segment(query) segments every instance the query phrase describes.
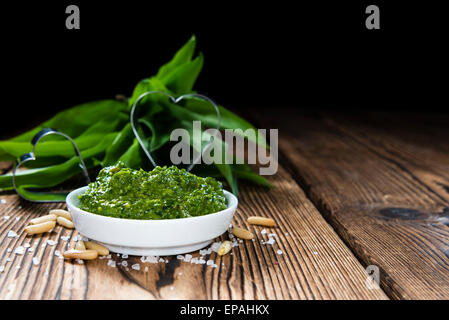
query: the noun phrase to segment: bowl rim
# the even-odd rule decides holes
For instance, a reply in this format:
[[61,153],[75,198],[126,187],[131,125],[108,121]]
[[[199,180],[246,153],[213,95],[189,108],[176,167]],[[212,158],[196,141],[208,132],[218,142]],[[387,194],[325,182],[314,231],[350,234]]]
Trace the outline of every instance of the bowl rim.
[[104,218],[105,220],[118,221],[125,221],[137,223],[175,223],[181,221],[190,221],[198,219],[202,219],[216,216],[227,212],[230,210],[235,211],[238,205],[238,198],[233,194],[223,188],[223,192],[228,201],[227,208],[219,211],[199,216],[182,218],[166,219],[137,219],[121,218],[106,216],[86,211],[80,208],[71,201],[75,194],[83,192],[89,186],[83,186],[72,191],[67,195],[66,199],[66,203],[68,208],[72,207],[78,210],[79,212],[88,216],[93,216],[96,218]]

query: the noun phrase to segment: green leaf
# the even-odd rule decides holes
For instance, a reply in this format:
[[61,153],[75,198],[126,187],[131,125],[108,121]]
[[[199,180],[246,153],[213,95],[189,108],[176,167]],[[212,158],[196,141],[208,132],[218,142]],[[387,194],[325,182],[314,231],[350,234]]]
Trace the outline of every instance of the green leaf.
[[89,128],[95,124],[101,119],[115,115],[117,115],[121,112],[126,112],[126,103],[114,100],[100,100],[79,105],[58,113],[52,118],[33,129],[10,140],[17,142],[29,142],[37,132],[44,128],[54,128],[68,135],[72,138],[76,138]]
[[174,56],[171,61],[167,63],[161,67],[156,75],[157,78],[162,78],[178,67],[190,61],[192,57],[195,50],[196,44],[196,37],[193,35],[189,40]]
[[204,61],[202,53],[200,53],[199,56],[192,61],[179,66],[168,73],[162,77],[159,78],[171,92],[178,96],[183,94],[190,93],[196,80],[198,76],[201,71]]
[[[53,187],[67,180],[76,174],[81,172],[81,170],[78,157],[74,157],[60,164],[46,167],[21,171],[17,173],[16,178],[17,187],[25,188],[46,188]],[[117,134],[113,133],[105,136],[99,144],[91,148],[81,152],[81,154],[88,168],[92,168],[94,166],[93,162],[88,160],[104,152],[106,146],[110,144]],[[4,190],[9,190],[13,188],[12,181],[12,174],[7,174],[0,176],[0,188]]]

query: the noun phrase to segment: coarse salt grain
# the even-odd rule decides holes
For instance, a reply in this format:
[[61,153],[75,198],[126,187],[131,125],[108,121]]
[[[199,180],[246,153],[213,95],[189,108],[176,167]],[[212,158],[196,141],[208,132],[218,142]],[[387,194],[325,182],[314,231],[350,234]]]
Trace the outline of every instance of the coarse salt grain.
[[57,242],[53,240],[48,239],[47,242],[47,244],[52,246],[57,244]]
[[17,247],[14,251],[15,254],[22,255],[25,253],[25,248],[22,246],[18,246],[20,247]]
[[15,220],[18,221],[20,220],[20,217],[16,217]]
[[271,237],[275,237],[277,235],[275,233],[271,233],[267,236]]
[[140,264],[136,264],[138,263],[134,264],[130,267],[134,270],[139,271],[140,269]]
[[264,228],[261,232],[262,235],[267,233],[267,232]]
[[314,251],[316,252],[313,252],[314,255],[318,255],[318,252]]
[[123,254],[122,257],[123,259],[127,259],[128,258],[128,254]]
[[201,258],[198,260],[198,264],[206,264],[206,260],[205,260]]
[[77,258],[75,261],[79,264],[83,264],[84,263],[83,260]]
[[7,248],[7,251],[8,253],[12,251],[12,249],[11,248]]
[[122,261],[121,265],[125,267],[129,266],[128,265],[128,262],[126,261]]
[[146,272],[148,272],[149,268],[146,266],[144,270]]
[[217,252],[221,245],[221,242],[214,242],[211,246],[211,250],[215,252]]
[[15,231],[11,230],[10,230],[7,235],[7,237],[11,238],[15,238],[19,237],[17,233]]
[[61,238],[60,236],[61,240],[66,241],[68,241],[70,237],[71,236],[61,236]]
[[183,260],[184,258],[185,257],[181,255],[177,255],[177,259],[179,260]]
[[0,266],[0,273],[4,271],[5,267],[4,266]]
[[40,263],[40,259],[36,257],[33,257],[32,261],[33,265],[38,265]]
[[0,203],[2,204],[6,204],[6,200],[2,199],[0,199]]
[[54,255],[59,257],[60,255],[61,257],[61,254],[59,250],[55,250]]
[[106,256],[107,259],[111,259],[111,254],[110,254]]
[[163,262],[162,263],[166,261],[162,258],[161,259],[160,257],[159,262]]
[[111,267],[116,267],[116,261],[112,260],[108,260],[107,265]]
[[192,255],[188,254],[186,254],[184,260],[186,262],[190,262],[192,258]]
[[212,260],[208,260],[207,263],[208,266],[210,266],[214,264],[214,261]]
[[4,220],[6,221],[10,219],[10,216],[4,216]]
[[28,252],[33,252],[34,250],[34,248],[30,247],[29,249],[28,247]]
[[28,243],[26,243],[22,246],[24,246],[24,248],[29,248],[31,245]]
[[6,258],[6,262],[10,262],[11,260],[11,258]]
[[275,239],[273,238],[269,238],[269,239],[266,243],[266,244],[273,245],[275,243]]
[[283,253],[282,250],[277,250],[277,254],[280,255],[284,254]]

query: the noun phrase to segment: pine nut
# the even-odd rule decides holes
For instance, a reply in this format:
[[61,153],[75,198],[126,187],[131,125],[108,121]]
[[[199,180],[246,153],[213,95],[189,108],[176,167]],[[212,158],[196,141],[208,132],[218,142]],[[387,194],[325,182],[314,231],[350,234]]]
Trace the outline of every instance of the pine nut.
[[73,229],[74,227],[74,225],[72,221],[68,219],[64,218],[66,217],[59,216],[57,219],[58,224],[59,224],[69,229]]
[[71,221],[72,219],[70,213],[68,211],[61,209],[54,209],[49,211],[50,214],[54,214],[58,216],[63,217]]
[[247,222],[253,225],[257,225],[271,227],[277,226],[274,220],[270,218],[261,217],[257,216],[252,216],[254,217],[249,217],[247,220]]
[[93,260],[98,257],[98,252],[94,250],[79,250],[71,249],[66,251],[63,254],[64,258],[69,259]]
[[28,234],[39,234],[47,232],[51,230],[55,227],[56,223],[55,221],[49,221],[45,222],[28,226],[23,230]]
[[89,249],[97,251],[99,255],[104,256],[109,254],[109,250],[105,247],[97,243],[90,241],[83,242],[88,250]]
[[232,232],[236,237],[247,240],[250,240],[254,238],[254,236],[250,231],[237,227],[233,227]]
[[224,241],[219,248],[217,252],[218,254],[218,255],[222,256],[228,253],[232,249],[232,245],[231,241]]
[[57,216],[53,214],[49,214],[49,215],[42,216],[37,218],[31,219],[29,223],[32,225],[38,224],[49,221],[55,221],[57,217]]
[[76,243],[75,248],[75,250],[86,250],[86,247],[83,241],[81,240],[80,240]]

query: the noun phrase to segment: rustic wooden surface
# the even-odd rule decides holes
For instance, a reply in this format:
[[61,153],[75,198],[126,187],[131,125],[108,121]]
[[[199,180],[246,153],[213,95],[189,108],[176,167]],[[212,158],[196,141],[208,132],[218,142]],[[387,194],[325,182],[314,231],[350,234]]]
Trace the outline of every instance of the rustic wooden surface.
[[[220,258],[214,253],[204,259],[216,261],[217,268],[184,262],[172,257],[167,257],[168,263],[163,262],[156,264],[142,263],[138,257],[127,258],[128,266],[117,265],[116,269],[107,265],[108,259],[100,259],[82,264],[64,261],[55,255],[56,250],[61,252],[72,247],[77,232],[56,227],[53,232],[40,236],[26,236],[22,231],[30,219],[47,213],[50,208],[63,207],[63,204],[31,204],[21,200],[14,194],[0,196],[7,202],[0,205],[0,266],[5,266],[5,270],[0,274],[0,299],[388,299],[381,289],[368,289],[365,284],[368,274],[349,249],[329,225],[288,173],[282,167],[277,175],[269,178],[275,189],[268,191],[262,188],[246,185],[242,186],[239,198],[240,203],[233,224],[250,228],[256,235],[256,241],[245,241],[232,249],[233,254]],[[246,216],[259,215],[272,217],[279,223],[277,228],[266,228],[267,234],[261,235],[262,228],[246,225]],[[14,249],[29,242],[35,251],[20,255],[14,254]],[[262,244],[261,240],[266,240],[269,233],[276,233],[274,245]],[[13,230],[19,234],[19,238],[7,238],[7,232]],[[140,271],[131,269],[131,264],[140,263]],[[32,257],[40,258],[39,264],[33,266]],[[113,254],[111,258],[118,262],[125,260]],[[49,238],[58,243],[53,246],[46,243]],[[60,236],[70,236],[69,241],[63,241]],[[4,170],[8,169],[8,164],[2,164]],[[10,215],[8,221],[3,218]]]
[[285,110],[265,113],[260,111],[251,114],[261,127],[280,128],[280,139],[281,161],[327,220],[364,265],[378,265],[381,271],[381,286],[389,297],[395,299],[449,299],[449,117],[440,115],[429,115],[343,114],[316,113],[306,115],[297,111]]

